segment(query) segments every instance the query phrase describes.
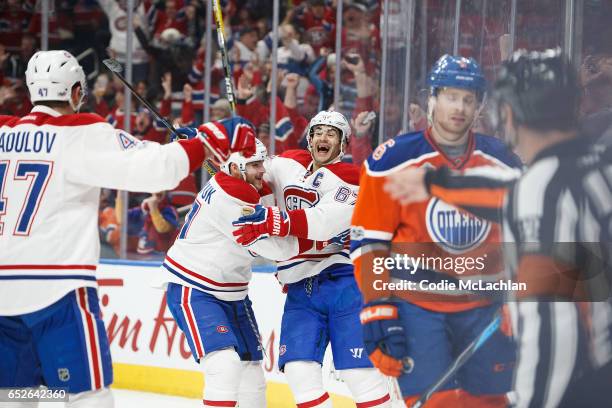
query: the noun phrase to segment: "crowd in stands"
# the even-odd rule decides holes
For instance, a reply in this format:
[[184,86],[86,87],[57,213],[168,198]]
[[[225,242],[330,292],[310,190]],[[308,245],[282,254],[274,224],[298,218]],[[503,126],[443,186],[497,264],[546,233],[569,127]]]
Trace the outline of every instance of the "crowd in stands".
[[[225,22],[225,33],[237,102],[237,113],[253,123],[261,140],[269,146],[273,135],[275,153],[305,146],[304,132],[310,118],[323,109],[337,109],[350,119],[353,131],[346,157],[359,166],[377,144],[382,45],[381,32],[381,0],[344,0],[342,9],[341,54],[336,56],[336,0],[281,0],[281,20],[277,35],[272,30],[272,0],[221,0]],[[134,0],[132,47],[132,82],[140,95],[156,104],[161,115],[180,127],[198,125],[203,121],[204,97],[204,63],[207,0]],[[68,50],[80,59],[89,77],[89,96],[85,111],[94,112],[104,117],[117,128],[127,129],[139,139],[166,143],[169,139],[168,131],[133,96],[130,117],[126,119],[124,87],[99,61],[110,56],[125,65],[127,37],[127,0],[50,0],[48,48]],[[0,114],[25,115],[31,109],[23,79],[27,62],[41,44],[41,1],[0,0]],[[179,223],[175,209],[190,205],[199,187],[200,174],[193,174],[174,190],[153,195],[130,194],[128,217],[130,248],[140,253],[163,252],[177,231]],[[482,10],[478,1],[466,1],[462,16],[459,42],[461,54],[479,59],[490,78],[504,57],[507,11],[510,1],[492,2]],[[426,69],[452,44],[452,22],[454,11],[445,0],[428,0],[427,29],[416,26],[414,44],[407,45],[393,35],[394,29],[406,23],[398,13],[389,17],[389,50],[411,49],[414,56],[420,54],[421,33],[427,34]],[[539,9],[520,14],[518,24],[531,30],[518,30],[518,45],[536,44],[533,48],[546,48],[558,43],[563,11],[554,0],[531,2],[519,1],[522,10]],[[411,130],[422,130],[427,124],[424,103],[412,95],[409,112],[402,112],[402,90],[392,84],[387,89],[385,101],[385,138],[394,136],[401,130],[403,115],[409,115]],[[209,105],[211,119],[216,120],[231,116],[232,112],[223,90],[223,70],[217,46],[213,40],[212,54],[213,60]],[[101,238],[116,249],[120,223],[113,192],[105,192],[101,201]],[[272,96],[272,43],[278,34],[278,92]],[[414,95],[423,88],[425,73],[415,69]],[[271,98],[276,98],[275,125],[270,130]],[[337,74],[340,78],[338,106],[334,106],[334,84]],[[389,0],[391,13],[399,8],[400,0]],[[336,58],[340,58],[341,72],[336,72]]]

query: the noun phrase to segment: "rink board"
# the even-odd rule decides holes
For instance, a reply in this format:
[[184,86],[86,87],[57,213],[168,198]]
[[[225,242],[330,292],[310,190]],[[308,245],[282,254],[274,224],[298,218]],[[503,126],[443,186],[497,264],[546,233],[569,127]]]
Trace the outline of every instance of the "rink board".
[[[102,260],[98,269],[99,295],[103,316],[109,337],[114,365],[114,387],[162,393],[195,398],[201,398],[204,379],[197,363],[193,360],[183,334],[176,325],[166,305],[163,291],[150,286],[154,274],[158,273],[159,263],[153,262]],[[269,407],[295,407],[293,398],[283,375],[277,368],[281,317],[285,297],[270,268],[260,267],[255,269],[249,292],[262,337],[262,342],[266,352],[263,363],[268,386],[267,393]],[[337,377],[330,362],[329,349],[324,364],[324,384],[334,400],[334,407],[354,407],[347,388]]]

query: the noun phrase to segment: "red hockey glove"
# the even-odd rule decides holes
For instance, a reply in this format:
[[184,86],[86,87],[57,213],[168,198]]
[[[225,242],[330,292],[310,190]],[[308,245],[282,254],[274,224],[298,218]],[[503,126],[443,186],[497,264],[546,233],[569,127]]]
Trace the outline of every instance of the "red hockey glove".
[[239,227],[232,234],[237,237],[236,241],[243,246],[247,246],[259,240],[274,236],[284,237],[288,235],[290,223],[286,213],[282,211],[277,207],[265,207],[257,205],[253,214],[243,216],[233,222],[234,226]]
[[256,150],[256,146],[255,142],[256,136],[253,126],[246,120],[237,116],[219,121],[208,122],[202,125],[198,128],[199,133],[198,136],[207,148],[212,152],[219,163],[225,162],[229,157],[231,153],[240,152],[246,157],[252,156]]

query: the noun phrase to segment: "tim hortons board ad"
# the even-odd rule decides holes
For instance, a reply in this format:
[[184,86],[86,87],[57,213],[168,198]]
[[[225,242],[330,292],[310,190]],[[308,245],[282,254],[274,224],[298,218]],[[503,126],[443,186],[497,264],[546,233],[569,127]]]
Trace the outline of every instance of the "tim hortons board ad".
[[[201,396],[200,368],[193,358],[184,335],[175,322],[166,304],[165,291],[152,287],[151,282],[160,265],[155,263],[102,261],[98,270],[99,294],[102,313],[110,342],[115,374],[115,386],[196,397]],[[285,296],[273,273],[255,272],[249,287],[249,293],[261,335],[261,342],[264,349],[263,365],[268,386],[282,386],[288,392],[284,375],[278,369],[279,340],[282,314]],[[340,380],[331,363],[331,354],[328,348],[323,367],[325,386],[329,392],[338,396],[350,396],[348,390]],[[182,384],[177,388],[172,386],[172,378],[178,374]],[[158,386],[154,386],[156,376],[161,377]],[[138,375],[144,377],[141,384],[137,379]]]

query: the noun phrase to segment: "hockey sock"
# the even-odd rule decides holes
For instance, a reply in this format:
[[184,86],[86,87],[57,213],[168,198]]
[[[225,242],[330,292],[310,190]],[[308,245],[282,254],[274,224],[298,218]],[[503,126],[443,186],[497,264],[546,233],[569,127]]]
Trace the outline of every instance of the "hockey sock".
[[357,408],[373,407],[380,408],[387,408],[391,407],[391,400],[388,387],[388,383],[383,375],[376,368],[358,368],[356,369],[341,370],[340,375],[347,385],[356,403]]
[[294,361],[286,364],[284,369],[285,375],[292,391],[298,408],[332,408],[331,401],[327,392],[323,389],[321,364],[311,361]]
[[241,375],[243,367],[239,357],[233,348],[222,349],[205,355],[202,361],[205,385],[203,402],[205,407],[231,407],[236,406],[238,398],[238,393]]
[[261,362],[257,361],[258,362],[242,362],[243,366],[243,370],[240,383],[239,392],[239,404],[240,408],[266,408],[266,383]]

